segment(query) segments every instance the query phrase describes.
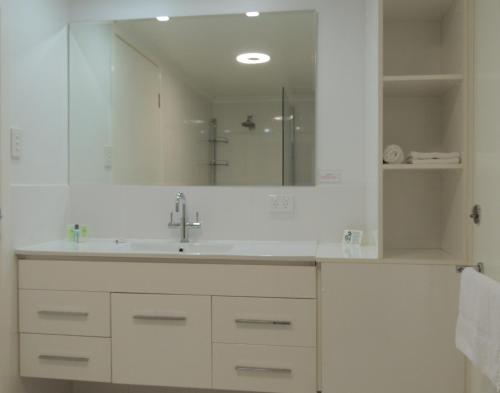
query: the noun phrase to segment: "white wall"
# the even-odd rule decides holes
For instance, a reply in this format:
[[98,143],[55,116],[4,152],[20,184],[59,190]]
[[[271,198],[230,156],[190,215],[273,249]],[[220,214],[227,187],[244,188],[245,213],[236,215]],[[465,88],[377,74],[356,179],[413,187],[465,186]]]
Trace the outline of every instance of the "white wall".
[[159,67],[139,50],[135,48],[118,36],[113,36],[112,108],[112,172],[113,184],[159,185],[163,184],[163,162],[164,150],[162,146],[163,138],[161,127],[161,110],[158,103],[161,87],[161,73]]
[[164,184],[191,185],[208,185],[210,181],[209,155],[210,149],[208,143],[210,127],[209,122],[213,117],[211,101],[208,97],[198,92],[186,83],[183,76],[168,63],[164,60],[160,62],[162,71],[162,126],[164,135],[165,161],[165,175]]
[[[2,48],[1,71],[2,84],[1,181],[1,197],[3,217],[1,223],[0,302],[0,391],[8,393],[64,393],[69,391],[70,385],[63,382],[24,380],[19,379],[18,362],[17,310],[17,286],[16,265],[12,247],[16,245],[59,238],[62,234],[68,206],[67,167],[67,47],[66,32],[67,10],[65,0],[2,0]],[[9,127],[22,128],[24,149],[22,159],[15,161],[10,160]]]
[[[71,27],[70,46],[71,65],[70,80],[70,132],[71,136],[70,153],[70,180],[75,184],[152,184],[209,185],[209,148],[208,144],[209,120],[213,117],[211,102],[207,96],[194,89],[186,81],[184,75],[149,42],[144,42],[122,25],[103,22],[75,24]],[[161,92],[161,110],[155,113],[157,99],[154,94],[154,108],[149,105],[138,110],[142,114],[147,111],[151,114],[142,119],[141,126],[161,116],[161,130],[152,124],[144,128],[156,131],[149,134],[149,144],[145,143],[144,135],[137,134],[131,118],[135,118],[128,109],[124,112],[120,107],[137,108],[129,102],[139,100],[134,95],[129,101],[122,98],[132,96],[119,91],[129,88],[134,78],[126,74],[121,82],[117,79],[124,71],[128,72],[139,63],[132,58],[142,52],[160,69],[161,77],[157,85]],[[105,164],[105,146],[112,146],[113,168]],[[119,135],[126,131],[133,133],[125,139]],[[138,167],[144,170],[136,174]]]
[[294,100],[293,104],[295,112],[295,126],[297,127],[295,133],[295,158],[294,162],[295,168],[295,184],[301,186],[308,186],[315,183],[315,165],[316,135],[316,107],[315,100]]
[[111,145],[112,140],[111,117],[111,83],[113,27],[111,23],[96,23],[94,24],[74,24],[70,30],[70,56],[69,61],[71,69],[70,77],[69,102],[71,116],[69,125],[71,142],[70,147],[70,177],[73,182],[88,184],[112,184],[111,168],[106,166],[105,155],[105,147]]
[[208,185],[210,180],[208,163],[209,159],[209,147],[207,141],[209,137],[209,121],[213,117],[211,99],[204,93],[194,88],[181,70],[152,42],[146,42],[142,40],[124,25],[115,25],[115,32],[133,46],[145,54],[157,64],[161,72],[161,123],[163,139],[163,171],[164,175],[163,184],[190,185]]
[[[70,15],[74,21],[146,18],[161,14],[175,15],[192,15],[238,13],[252,9],[264,11],[278,11],[304,9],[316,9],[319,17],[318,62],[316,168],[318,173],[323,170],[341,171],[343,183],[339,185],[321,185],[311,188],[216,188],[156,187],[141,188],[72,187],[72,221],[87,222],[95,236],[163,237],[169,234],[166,225],[176,191],[186,191],[191,209],[200,211],[205,222],[201,238],[237,239],[254,238],[271,240],[284,239],[298,239],[341,240],[341,230],[347,227],[366,227],[367,196],[366,192],[367,170],[377,165],[378,143],[366,145],[367,77],[376,78],[366,70],[367,38],[374,36],[369,45],[379,40],[373,24],[367,25],[365,0],[265,0],[241,1],[225,0],[201,1],[151,0],[138,2],[133,0],[79,0],[71,2]],[[286,217],[276,217],[267,212],[267,195],[272,192],[296,195],[296,213]],[[111,221],[122,225],[107,225]],[[232,225],[236,216],[238,224]]]
[[[217,132],[219,137],[228,138],[229,144],[217,144],[217,159],[227,161],[229,166],[217,166],[217,185],[231,185],[278,186],[282,184],[282,121],[274,119],[282,116],[282,101],[280,96],[275,99],[259,100],[241,100],[214,102],[213,107],[214,116],[217,120]],[[245,121],[251,114],[257,127],[252,130],[242,127],[241,123]]]

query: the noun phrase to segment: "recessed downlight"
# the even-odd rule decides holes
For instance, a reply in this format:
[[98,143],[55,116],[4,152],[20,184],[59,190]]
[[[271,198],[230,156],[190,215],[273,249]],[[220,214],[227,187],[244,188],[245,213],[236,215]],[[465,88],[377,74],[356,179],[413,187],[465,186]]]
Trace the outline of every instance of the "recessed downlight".
[[256,11],[248,11],[250,12],[246,12],[246,16],[249,17],[256,17],[260,16],[260,12]]
[[166,22],[170,20],[170,17],[165,15],[166,16],[158,16],[156,19],[161,22]]
[[239,63],[246,64],[261,64],[269,62],[271,58],[268,54],[262,53],[245,53],[238,55],[236,59]]

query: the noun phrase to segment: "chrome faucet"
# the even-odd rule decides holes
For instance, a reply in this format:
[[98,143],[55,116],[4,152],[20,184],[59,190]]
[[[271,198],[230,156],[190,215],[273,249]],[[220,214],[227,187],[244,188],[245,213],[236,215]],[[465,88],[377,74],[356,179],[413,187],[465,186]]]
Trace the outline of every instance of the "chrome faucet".
[[185,194],[179,191],[176,196],[175,211],[178,215],[180,213],[180,222],[174,222],[174,212],[170,213],[170,222],[168,226],[170,228],[180,228],[180,243],[189,243],[188,228],[201,228],[201,224],[199,221],[199,214],[200,213],[196,212],[196,217],[195,222],[191,223],[188,221],[187,210],[187,206]]

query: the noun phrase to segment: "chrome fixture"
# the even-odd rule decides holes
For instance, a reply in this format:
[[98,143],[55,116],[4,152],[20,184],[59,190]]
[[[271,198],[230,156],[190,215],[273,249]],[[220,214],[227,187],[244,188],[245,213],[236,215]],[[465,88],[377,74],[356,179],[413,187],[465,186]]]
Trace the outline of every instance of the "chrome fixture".
[[176,196],[175,211],[178,215],[180,213],[180,222],[174,222],[173,211],[170,215],[170,222],[168,225],[169,228],[180,228],[180,243],[189,243],[188,228],[201,228],[201,224],[199,221],[199,212],[196,213],[196,220],[192,223],[188,222],[187,211],[187,206],[185,194],[179,191]]
[[470,217],[476,225],[479,225],[481,222],[481,206],[479,205],[475,205],[472,210]]
[[474,268],[477,272],[485,274],[485,268],[484,263],[481,262],[475,265],[460,265],[456,266],[456,269],[457,273],[461,273],[467,268]]
[[248,115],[246,121],[245,121],[242,123],[241,124],[242,127],[247,128],[250,130],[254,130],[256,127],[256,125],[253,119],[253,115]]

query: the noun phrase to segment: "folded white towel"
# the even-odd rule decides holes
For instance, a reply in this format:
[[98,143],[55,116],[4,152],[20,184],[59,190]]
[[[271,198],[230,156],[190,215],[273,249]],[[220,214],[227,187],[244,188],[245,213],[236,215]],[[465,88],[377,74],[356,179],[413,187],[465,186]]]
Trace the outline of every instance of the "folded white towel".
[[465,354],[474,365],[490,379],[499,392],[500,390],[500,284],[482,274],[477,273],[474,269],[468,268],[462,273],[460,295],[459,314],[456,331],[456,347]]
[[422,152],[418,152],[412,151],[409,156],[410,158],[417,159],[452,159],[456,158],[460,159],[460,153],[456,152],[447,153],[439,152],[432,152],[428,153]]
[[392,164],[400,164],[404,162],[405,158],[404,153],[401,147],[397,145],[388,145],[384,151],[383,159],[385,163]]
[[444,164],[460,164],[460,159],[458,158],[442,159],[415,159],[410,157],[407,161],[408,163],[413,164],[421,164],[425,165],[427,164],[432,165],[439,164],[443,165]]

